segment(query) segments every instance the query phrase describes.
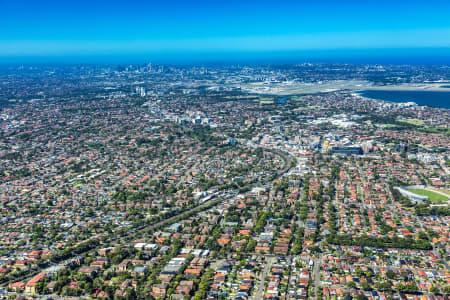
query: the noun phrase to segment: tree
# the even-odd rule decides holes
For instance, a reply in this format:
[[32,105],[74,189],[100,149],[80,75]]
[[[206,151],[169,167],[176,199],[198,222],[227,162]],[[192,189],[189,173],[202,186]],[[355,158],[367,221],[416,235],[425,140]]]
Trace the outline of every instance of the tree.
[[40,281],[38,282],[37,282],[35,287],[37,295],[38,294],[44,294],[44,292],[46,285],[44,281]]
[[440,292],[439,288],[435,286],[432,286],[430,289],[430,293],[437,294]]
[[412,283],[407,283],[409,284],[399,284],[398,287],[397,287],[399,291],[410,293],[417,293],[419,289],[418,288],[416,284]]
[[364,281],[360,283],[361,288],[364,290],[370,290],[371,288],[370,284],[366,281]]
[[86,211],[86,216],[89,217],[93,217],[95,214],[92,208],[88,208],[87,213]]
[[134,289],[127,289],[125,295],[125,299],[128,300],[133,300],[137,299],[137,297],[136,293]]
[[197,300],[204,299],[209,288],[210,282],[211,279],[214,272],[214,270],[212,269],[207,269],[203,276],[202,276],[198,286],[198,290],[197,291],[192,299],[195,300]]
[[443,293],[446,294],[450,294],[450,285],[448,285],[443,288]]
[[391,280],[396,278],[396,274],[392,271],[390,270],[386,272],[386,276],[388,279],[392,279]]
[[355,271],[355,275],[360,278],[363,276],[364,272],[360,269],[356,269]]
[[251,239],[248,243],[246,248],[247,252],[253,252],[256,246],[257,242],[255,240]]
[[386,281],[378,283],[375,285],[376,288],[380,290],[385,291],[391,290],[392,286],[392,285],[389,281]]

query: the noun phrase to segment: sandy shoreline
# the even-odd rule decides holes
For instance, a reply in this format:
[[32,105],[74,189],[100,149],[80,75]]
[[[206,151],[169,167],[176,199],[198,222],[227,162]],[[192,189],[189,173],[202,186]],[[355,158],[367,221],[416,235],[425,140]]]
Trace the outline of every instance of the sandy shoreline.
[[398,85],[380,86],[369,86],[362,89],[354,90],[357,91],[369,90],[392,91],[418,91],[441,92],[450,92],[450,88],[446,88],[441,86],[450,86],[450,83],[441,83],[437,84],[433,83],[434,84],[419,84],[415,85],[407,84]]
[[439,92],[450,92],[450,88],[446,88],[442,86],[450,86],[450,82],[421,83],[411,84],[387,85],[373,85],[372,83],[365,81],[350,81],[340,80],[321,83],[299,83],[291,84],[279,83],[266,85],[261,83],[241,85],[240,88],[245,92],[252,94],[267,95],[282,96],[286,96],[304,94],[313,94],[347,90],[355,92],[368,91],[372,90],[377,91],[416,91]]

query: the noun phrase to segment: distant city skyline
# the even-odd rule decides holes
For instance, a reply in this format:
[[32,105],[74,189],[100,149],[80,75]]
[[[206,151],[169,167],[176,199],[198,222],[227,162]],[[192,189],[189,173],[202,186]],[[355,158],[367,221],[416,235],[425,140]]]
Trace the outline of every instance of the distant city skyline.
[[[318,58],[329,55],[352,57],[342,52],[348,50],[358,56],[374,56],[380,48],[384,50],[379,53],[401,57],[408,56],[425,56],[450,57],[450,2],[437,0],[423,1],[322,1],[318,4],[301,1],[247,1],[243,3],[234,0],[221,3],[210,1],[168,1],[164,2],[84,0],[70,2],[47,0],[40,1],[0,0],[0,56],[2,61],[18,61],[22,58],[38,58],[91,57],[96,58],[125,56],[154,57],[160,60],[239,59],[265,57],[272,59],[283,58],[287,59],[302,55],[306,58]],[[399,51],[389,49],[402,49],[402,55],[398,55]]]

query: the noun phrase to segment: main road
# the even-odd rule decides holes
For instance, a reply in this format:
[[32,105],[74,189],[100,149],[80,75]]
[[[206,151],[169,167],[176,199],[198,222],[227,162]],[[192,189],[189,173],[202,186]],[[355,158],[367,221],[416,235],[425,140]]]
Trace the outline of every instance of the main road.
[[320,267],[322,259],[322,255],[320,252],[318,259],[316,259],[314,260],[313,273],[312,275],[314,279],[314,299],[318,299],[318,293],[320,286]]
[[263,295],[265,288],[265,279],[275,258],[272,256],[266,256],[266,262],[264,268],[261,272],[257,285],[258,285],[256,292],[253,299],[257,300],[262,299],[264,299]]

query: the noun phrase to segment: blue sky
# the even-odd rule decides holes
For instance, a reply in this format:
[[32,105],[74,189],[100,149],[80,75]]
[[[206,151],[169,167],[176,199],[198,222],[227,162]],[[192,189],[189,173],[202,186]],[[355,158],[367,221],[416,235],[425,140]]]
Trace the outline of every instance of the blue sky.
[[0,0],[0,57],[46,56],[135,55],[153,54],[173,56],[183,53],[197,54],[208,53],[267,53],[272,52],[353,49],[379,49],[450,48],[450,1],[434,0],[381,0],[375,1],[369,0],[313,1],[255,1],[251,0],[207,1],[169,1],[63,0]]

